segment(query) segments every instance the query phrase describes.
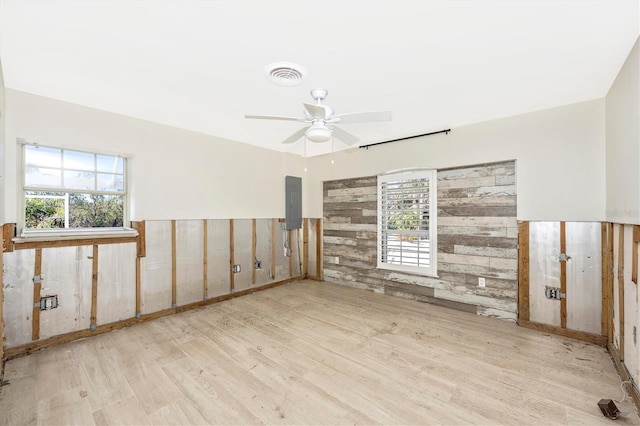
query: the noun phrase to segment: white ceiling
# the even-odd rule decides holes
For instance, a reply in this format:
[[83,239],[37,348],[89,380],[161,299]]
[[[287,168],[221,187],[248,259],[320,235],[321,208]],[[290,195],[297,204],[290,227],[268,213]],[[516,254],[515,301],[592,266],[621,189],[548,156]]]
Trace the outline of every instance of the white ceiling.
[[[346,148],[341,142],[280,144],[282,140],[300,128],[302,123],[244,119],[244,114],[302,116],[302,102],[313,102],[308,91],[318,86],[330,90],[326,102],[337,114],[371,110],[392,110],[394,120],[388,123],[346,124],[342,127],[361,138],[360,144],[379,142],[489,120],[592,99],[604,97],[640,32],[639,0],[535,1],[292,1],[20,1],[0,0],[0,55],[6,87],[278,150],[287,150],[309,156]],[[268,64],[280,61],[296,62],[308,70],[308,78],[298,87],[280,87],[269,81],[263,71]]]

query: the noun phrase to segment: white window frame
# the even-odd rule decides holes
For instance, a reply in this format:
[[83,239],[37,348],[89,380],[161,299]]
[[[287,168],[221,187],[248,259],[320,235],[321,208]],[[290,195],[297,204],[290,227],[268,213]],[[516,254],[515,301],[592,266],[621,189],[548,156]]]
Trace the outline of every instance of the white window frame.
[[[17,193],[18,197],[18,223],[19,237],[14,239],[17,243],[22,240],[37,241],[46,241],[70,238],[77,239],[95,238],[122,237],[136,236],[138,232],[130,227],[129,212],[130,195],[129,186],[129,158],[118,154],[84,149],[70,148],[51,145],[44,145],[23,140],[18,138],[18,165],[17,169],[19,174]],[[80,190],[71,190],[66,188],[26,187],[25,176],[25,146],[36,146],[67,151],[81,152],[94,155],[102,155],[123,158],[123,181],[124,192],[110,191]],[[111,195],[124,195],[123,214],[123,227],[70,228],[40,229],[26,229],[26,191],[69,193],[74,192],[88,194],[93,193]],[[65,209],[65,214],[68,215],[68,209]],[[69,220],[65,218],[66,223]]]
[[[437,277],[437,170],[433,169],[416,170],[379,175],[377,181],[378,216],[377,225],[377,268],[384,269],[407,272],[428,276]],[[418,179],[429,179],[429,227],[428,231],[423,231],[428,235],[429,241],[429,266],[403,265],[404,264],[387,263],[383,261],[383,234],[386,229],[383,229],[385,222],[385,212],[383,208],[383,192],[382,185],[389,182],[408,181]],[[421,231],[408,231],[418,236]]]

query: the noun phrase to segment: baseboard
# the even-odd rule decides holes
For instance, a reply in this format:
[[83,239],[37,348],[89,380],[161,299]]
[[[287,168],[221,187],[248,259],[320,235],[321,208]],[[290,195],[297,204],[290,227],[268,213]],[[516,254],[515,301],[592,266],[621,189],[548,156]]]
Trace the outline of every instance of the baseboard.
[[603,346],[606,346],[607,342],[607,337],[605,336],[579,331],[567,329],[550,325],[524,320],[518,320],[517,324],[522,327],[555,334],[588,342]]

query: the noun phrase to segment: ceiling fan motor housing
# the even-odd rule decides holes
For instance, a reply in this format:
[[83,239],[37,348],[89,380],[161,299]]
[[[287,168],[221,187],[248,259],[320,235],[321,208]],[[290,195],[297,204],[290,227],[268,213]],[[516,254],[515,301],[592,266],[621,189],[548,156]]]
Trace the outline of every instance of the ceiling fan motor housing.
[[327,127],[322,121],[315,121],[306,131],[305,136],[306,134],[307,139],[313,142],[326,142],[331,138],[332,134],[332,130]]

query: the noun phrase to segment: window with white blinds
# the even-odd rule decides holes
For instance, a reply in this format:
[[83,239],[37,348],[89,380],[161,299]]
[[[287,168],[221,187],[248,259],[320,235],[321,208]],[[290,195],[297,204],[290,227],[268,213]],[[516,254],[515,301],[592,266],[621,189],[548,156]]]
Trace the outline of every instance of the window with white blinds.
[[436,241],[437,235],[436,218],[437,178],[435,170],[424,170],[378,176],[378,268],[401,270],[428,275],[436,275]]

